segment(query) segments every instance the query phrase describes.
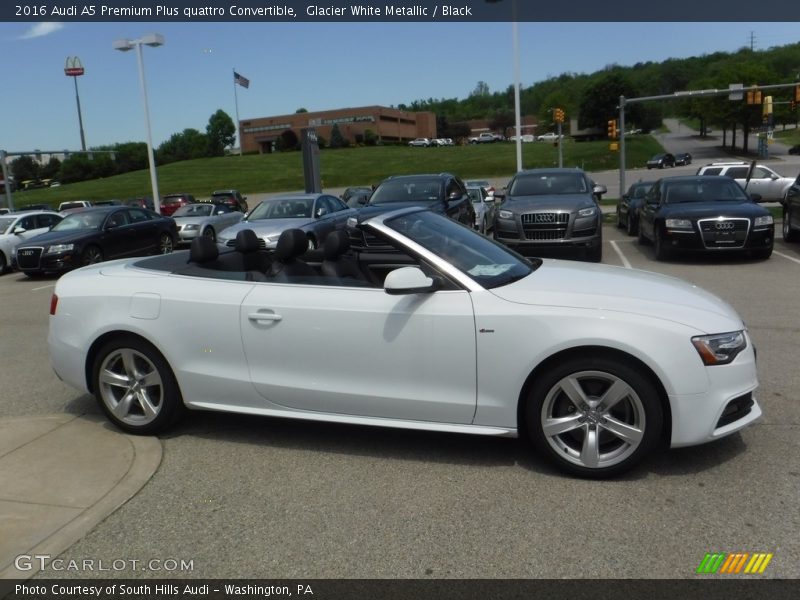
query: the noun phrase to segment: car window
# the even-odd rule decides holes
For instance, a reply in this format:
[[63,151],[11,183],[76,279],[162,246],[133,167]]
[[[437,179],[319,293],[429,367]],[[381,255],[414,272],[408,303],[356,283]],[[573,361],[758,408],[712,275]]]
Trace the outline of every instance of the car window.
[[585,179],[579,173],[545,173],[519,176],[515,177],[508,195],[515,196],[586,193],[588,190]]
[[114,228],[123,226],[128,224],[128,216],[126,211],[118,211],[110,215],[106,223],[106,227],[110,228]]
[[248,216],[248,220],[275,219],[302,218],[310,218],[311,214],[313,201],[311,199],[293,198],[279,198],[261,202]]
[[13,217],[10,218],[6,217],[2,217],[0,220],[0,234],[10,233],[11,228],[14,223],[16,219]]
[[28,216],[23,218],[20,222],[20,224],[23,228],[27,230],[31,230],[36,228],[34,216]]
[[99,229],[108,213],[104,211],[89,210],[71,214],[67,216],[53,227],[53,231],[90,230],[94,230]]
[[56,224],[61,220],[59,216],[50,214],[42,214],[37,216],[38,223],[38,227],[50,227]]
[[722,178],[718,179],[699,179],[691,181],[672,182],[665,186],[665,203],[670,204],[697,202],[730,201],[734,200],[741,201],[747,200],[748,196],[736,182]]
[[705,170],[704,170],[702,174],[708,176],[714,176],[719,175],[722,171],[722,169],[718,167],[712,167],[714,168],[709,168]]
[[369,200],[369,204],[379,204],[397,202],[434,202],[441,199],[441,181],[438,179],[388,180],[380,184]]
[[750,168],[745,166],[743,167],[733,167],[728,169],[724,174],[726,176],[735,179],[745,179]]
[[[349,207],[341,199],[334,197],[329,197],[330,202],[336,212],[347,209]],[[368,193],[367,191],[362,193]]]
[[754,179],[767,179],[771,177],[772,173],[762,167],[756,167],[753,172],[752,177]]
[[151,220],[151,215],[147,211],[140,209],[135,208],[131,208],[128,212],[130,213],[130,223],[136,223],[143,222]]

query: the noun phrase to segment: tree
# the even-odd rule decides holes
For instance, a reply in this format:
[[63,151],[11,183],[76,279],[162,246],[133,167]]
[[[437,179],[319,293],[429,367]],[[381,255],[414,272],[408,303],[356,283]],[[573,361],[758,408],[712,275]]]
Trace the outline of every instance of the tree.
[[290,151],[299,149],[300,143],[296,134],[293,130],[289,129],[282,132],[276,143],[276,149],[280,151]]
[[494,116],[490,119],[489,124],[490,129],[495,130],[499,130],[503,136],[507,136],[508,129],[515,125],[515,117],[513,112],[507,109],[500,109],[494,112]]
[[220,156],[224,154],[224,149],[233,145],[235,141],[236,128],[230,116],[219,108],[210,118],[206,128],[206,135],[208,142],[208,156]]
[[349,141],[345,139],[340,130],[338,124],[334,124],[331,131],[331,138],[329,144],[329,148],[341,148],[349,146]]
[[375,132],[370,129],[366,129],[363,134],[364,144],[368,146],[374,146],[378,143],[378,138]]
[[[624,95],[627,99],[640,96],[626,76],[616,69],[610,73],[602,76],[595,82],[587,87],[580,104],[579,128],[586,128],[595,127],[606,130],[608,120],[616,118],[618,114],[619,96]],[[633,104],[626,109],[626,120],[633,122],[641,122],[640,104]]]
[[165,142],[160,145],[157,151],[158,164],[165,164],[178,161],[206,157],[209,145],[208,137],[195,129],[187,128],[183,132],[174,134]]
[[93,164],[85,153],[71,155],[62,162],[59,176],[59,180],[63,183],[71,183],[83,181],[91,179],[93,175]]
[[490,96],[490,89],[487,83],[483,81],[479,81],[473,90],[470,94],[470,96]]
[[41,167],[40,172],[40,177],[43,179],[50,179],[57,178],[60,170],[61,165],[61,161],[55,157],[51,157],[47,163]]
[[301,108],[303,107],[299,108],[295,111],[295,114],[308,113],[308,110],[305,108]]
[[23,181],[28,180],[35,180],[39,179],[40,165],[31,156],[25,155],[13,160],[10,164],[11,170],[18,184]]

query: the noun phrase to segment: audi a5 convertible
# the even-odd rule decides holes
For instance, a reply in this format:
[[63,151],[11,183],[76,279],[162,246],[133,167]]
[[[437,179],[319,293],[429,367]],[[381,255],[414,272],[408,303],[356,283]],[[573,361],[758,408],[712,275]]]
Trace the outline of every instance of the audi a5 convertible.
[[319,250],[309,251],[305,231],[293,228],[282,233],[273,252],[263,249],[253,231],[240,231],[231,250],[200,236],[188,252],[92,265],[70,272],[58,281],[51,301],[48,342],[52,366],[63,381],[95,397],[108,418],[123,431],[153,435],[171,426],[188,408],[320,421],[495,436],[525,436],[542,455],[570,474],[594,478],[612,477],[633,467],[660,445],[689,446],[720,439],[754,422],[762,414],[754,392],[758,386],[754,347],[743,321],[725,301],[693,285],[661,275],[598,264],[524,258],[466,226],[416,206],[349,221],[348,226],[361,228],[365,237],[381,239],[393,252],[353,251],[346,231],[331,233]]

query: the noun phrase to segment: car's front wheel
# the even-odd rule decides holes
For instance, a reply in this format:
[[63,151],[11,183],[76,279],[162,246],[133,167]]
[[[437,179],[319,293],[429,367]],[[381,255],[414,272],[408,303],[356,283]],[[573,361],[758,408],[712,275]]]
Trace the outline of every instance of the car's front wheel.
[[203,231],[203,235],[208,238],[212,241],[216,241],[216,236],[215,231],[212,226],[211,228],[210,226]]
[[171,253],[174,249],[174,242],[172,236],[166,233],[162,233],[159,237],[158,244],[158,254],[167,254]]
[[635,221],[630,212],[629,212],[627,216],[626,229],[626,233],[630,236],[634,236],[638,234],[638,229]]
[[656,387],[639,369],[623,359],[585,356],[573,358],[559,363],[536,380],[529,393],[525,407],[525,416],[528,435],[535,446],[552,460],[561,470],[584,477],[601,478],[618,475],[630,469],[654,449],[660,438],[663,421],[663,412]]
[[182,414],[184,406],[176,380],[167,362],[157,350],[145,341],[132,337],[122,337],[106,343],[96,355],[92,369],[94,392],[100,406],[109,419],[122,430],[138,434],[154,434],[170,425]]
[[665,244],[662,233],[657,225],[654,232],[654,251],[656,260],[660,261],[668,259],[670,255],[670,250]]
[[81,264],[85,266],[98,263],[103,261],[103,255],[102,251],[99,247],[95,246],[89,246],[85,248],[81,256]]

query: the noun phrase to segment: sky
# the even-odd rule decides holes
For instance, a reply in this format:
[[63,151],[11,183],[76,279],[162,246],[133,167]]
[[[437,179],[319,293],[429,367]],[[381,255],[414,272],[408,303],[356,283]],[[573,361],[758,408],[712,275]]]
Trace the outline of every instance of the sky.
[[[0,148],[9,152],[73,150],[81,148],[74,83],[63,71],[67,57],[79,56],[86,73],[77,80],[87,147],[146,139],[145,121],[135,52],[114,51],[113,41],[124,38],[135,39],[156,31],[165,37],[165,46],[143,49],[153,142],[156,147],[174,134],[190,127],[204,132],[210,116],[220,108],[236,120],[233,68],[251,81],[249,89],[237,88],[239,118],[244,119],[293,113],[301,107],[311,111],[374,105],[390,106],[425,98],[466,98],[480,80],[488,83],[491,92],[505,90],[514,80],[511,23],[36,23],[0,23],[0,52],[4,56],[5,80],[0,98]],[[734,51],[752,42],[757,51],[800,41],[797,23],[519,23],[521,83],[524,87],[564,72],[590,73],[615,63],[621,65]]]

